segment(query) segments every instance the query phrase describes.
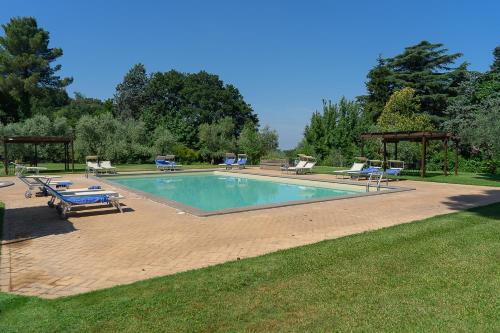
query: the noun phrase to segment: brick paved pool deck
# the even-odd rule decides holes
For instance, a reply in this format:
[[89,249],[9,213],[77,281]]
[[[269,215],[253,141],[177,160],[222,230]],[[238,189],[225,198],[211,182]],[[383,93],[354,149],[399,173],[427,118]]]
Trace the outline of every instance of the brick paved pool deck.
[[[125,197],[122,215],[114,209],[79,209],[66,220],[59,219],[55,211],[47,207],[47,197],[24,198],[25,185],[13,178],[2,178],[15,181],[16,185],[0,190],[0,200],[6,204],[3,242],[0,258],[0,285],[1,291],[52,298],[80,293],[198,268],[325,240],[395,225],[468,208],[500,201],[500,188],[404,181],[391,183],[416,189],[411,191],[331,201],[206,217],[197,217],[143,197],[135,193],[118,189]],[[64,178],[73,180],[76,188],[96,184],[96,180],[86,178],[82,175],[65,175]],[[308,179],[331,180],[336,178],[330,175],[308,175]],[[264,171],[248,169],[244,172],[259,173]],[[269,175],[279,175],[279,172],[265,171]],[[106,183],[105,188],[113,188]]]

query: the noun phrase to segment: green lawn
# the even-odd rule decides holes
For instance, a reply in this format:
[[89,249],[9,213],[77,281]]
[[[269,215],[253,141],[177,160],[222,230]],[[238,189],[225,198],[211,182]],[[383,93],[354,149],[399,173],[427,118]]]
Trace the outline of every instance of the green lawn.
[[304,331],[473,331],[500,332],[499,309],[500,305],[500,203],[463,212],[440,216],[412,223],[287,250],[266,255],[99,291],[55,300],[0,294],[0,332],[32,331],[36,332],[165,331],[173,332]]
[[[493,186],[500,187],[500,174],[481,174],[461,172],[456,176],[452,174],[446,176],[441,172],[428,171],[425,178],[420,177],[417,171],[410,172],[405,173],[400,179],[405,179],[419,181],[426,181],[444,183],[450,183],[468,185]],[[328,174],[332,174],[334,170],[338,170],[343,168],[323,166],[318,166],[313,169],[313,173]]]

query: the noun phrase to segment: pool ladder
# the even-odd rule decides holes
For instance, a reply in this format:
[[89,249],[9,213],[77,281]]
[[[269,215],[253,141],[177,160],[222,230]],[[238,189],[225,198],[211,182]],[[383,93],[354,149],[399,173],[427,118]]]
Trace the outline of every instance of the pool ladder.
[[372,183],[372,182],[376,182],[376,187],[377,191],[380,191],[381,182],[382,182],[384,174],[384,172],[373,172],[369,174],[369,177],[366,184],[366,192],[370,192],[370,187]]

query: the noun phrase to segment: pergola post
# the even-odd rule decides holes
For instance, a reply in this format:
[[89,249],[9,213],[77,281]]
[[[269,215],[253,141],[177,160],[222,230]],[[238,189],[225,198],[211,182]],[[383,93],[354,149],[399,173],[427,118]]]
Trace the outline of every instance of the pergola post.
[[422,139],[421,159],[421,168],[420,173],[421,177],[425,177],[426,169],[426,165],[427,141],[425,136],[423,136]]
[[38,159],[37,148],[37,144],[34,145],[35,150],[34,159],[34,163],[33,163],[36,168],[37,166]]
[[397,141],[395,142],[394,155],[395,156],[394,159],[397,160],[398,158],[398,143]]
[[454,173],[456,177],[458,174],[458,149],[459,151],[458,141],[455,141],[455,154],[454,169]]
[[8,158],[7,143],[4,137],[3,141],[4,151],[4,162],[5,174],[8,175]]
[[64,170],[67,171],[68,169],[68,147],[67,143],[64,143]]
[[71,141],[71,157],[72,169],[73,174],[74,172],[74,149],[73,138]]
[[444,175],[447,176],[448,176],[448,139],[445,139],[444,142]]
[[387,167],[387,145],[386,140],[383,140],[383,170],[385,171]]

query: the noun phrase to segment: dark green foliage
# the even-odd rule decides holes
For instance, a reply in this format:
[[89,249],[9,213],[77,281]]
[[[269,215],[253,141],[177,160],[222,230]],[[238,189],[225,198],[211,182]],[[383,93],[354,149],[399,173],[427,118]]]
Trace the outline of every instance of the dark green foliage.
[[393,73],[386,60],[380,56],[377,60],[377,64],[374,68],[370,70],[367,76],[368,80],[366,84],[368,95],[361,97],[361,100],[364,104],[364,110],[369,115],[370,119],[374,122],[378,119],[386,103],[394,90],[394,83],[392,79],[392,75]]
[[133,67],[125,77],[123,82],[117,86],[115,100],[117,107],[117,114],[124,118],[142,119],[145,123],[147,128],[152,131],[160,124],[164,124],[176,137],[179,142],[191,148],[198,148],[199,142],[198,129],[201,124],[211,124],[227,117],[231,118],[234,124],[232,136],[238,136],[247,120],[257,124],[258,120],[251,107],[244,101],[242,96],[234,86],[225,84],[215,75],[203,71],[193,74],[174,71],[153,73],[149,79],[143,65],[139,64]]
[[493,54],[494,60],[490,68],[490,72],[500,73],[500,46],[498,46],[494,49]]
[[147,102],[146,95],[146,91],[149,81],[144,65],[139,63],[133,66],[125,76],[122,83],[118,84],[114,98],[116,104],[117,116],[122,119],[139,119],[141,115],[141,109]]
[[415,89],[421,104],[421,111],[430,114],[436,123],[442,121],[449,97],[457,96],[456,88],[463,79],[468,65],[464,63],[455,68],[451,66],[462,55],[458,53],[448,54],[448,50],[441,44],[433,44],[423,40],[418,44],[405,48],[404,52],[392,58],[383,59],[379,57],[377,66],[369,72],[366,84],[368,95],[360,97],[365,103],[367,112],[371,113],[373,121],[378,117],[389,97],[393,92],[407,87]]
[[[28,118],[32,115],[33,99],[39,98],[44,101],[52,99],[58,100],[57,95],[68,85],[72,82],[72,78],[61,78],[55,74],[61,69],[61,65],[50,66],[53,62],[63,54],[62,49],[58,48],[49,48],[49,33],[43,29],[38,27],[36,20],[31,17],[12,18],[7,24],[2,25],[5,34],[0,39],[0,122],[9,122],[21,120]],[[45,102],[39,102],[42,106],[46,107]]]
[[491,96],[500,97],[500,46],[494,49],[493,54],[494,59],[489,71],[480,77],[477,83],[475,94],[476,99],[480,101]]
[[68,121],[69,124],[73,127],[75,127],[81,117],[88,115],[92,116],[99,115],[107,113],[112,113],[114,108],[113,104],[111,100],[102,101],[98,99],[85,97],[83,94],[76,92],[74,98],[70,100],[69,104],[57,109],[53,114],[53,116],[58,117],[65,117]]
[[498,73],[498,54],[500,50],[497,46],[494,52],[494,60],[490,71],[483,74],[479,73],[470,73],[458,88],[459,95],[452,99],[446,111],[449,118],[443,125],[445,129],[452,132],[461,138],[461,142],[462,154],[471,157],[482,158],[488,162],[490,172],[495,172],[500,158],[500,131],[500,73]]

